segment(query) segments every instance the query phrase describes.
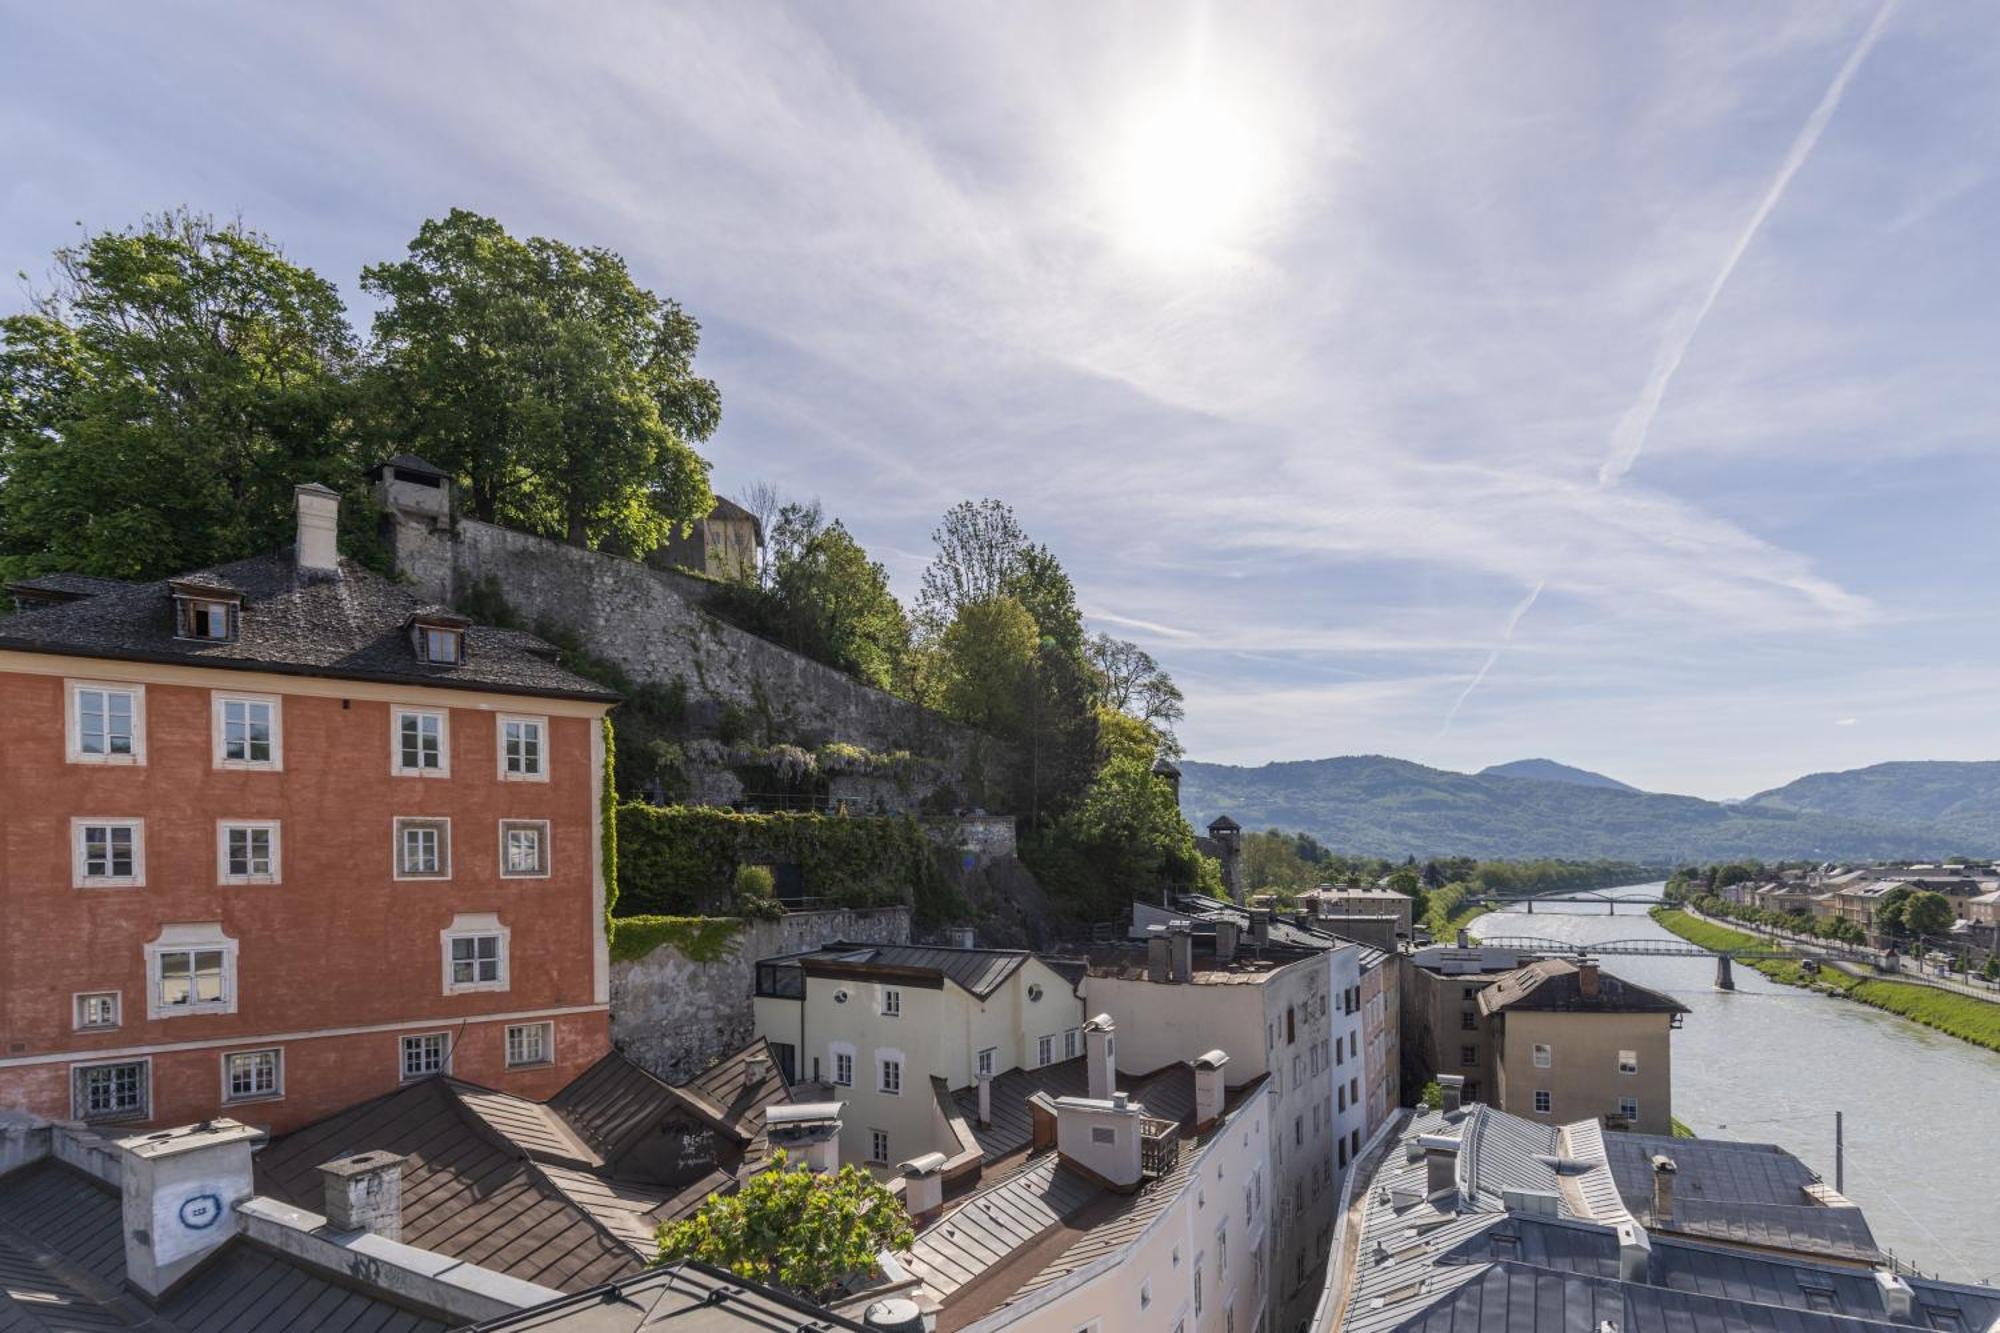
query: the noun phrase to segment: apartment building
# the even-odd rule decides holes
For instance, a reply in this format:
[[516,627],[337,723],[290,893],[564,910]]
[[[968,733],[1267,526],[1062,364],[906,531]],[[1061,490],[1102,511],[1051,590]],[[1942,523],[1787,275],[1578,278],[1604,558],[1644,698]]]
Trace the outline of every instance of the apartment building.
[[818,1088],[815,1095],[842,1102],[841,1161],[867,1164],[886,1176],[893,1165],[932,1152],[959,1153],[950,1094],[1014,1070],[1040,1069],[1083,1056],[1083,967],[1017,950],[833,943],[814,950],[758,961],[753,1003],[756,1027],[791,1080]]
[[1364,1142],[1367,1124],[1360,947],[1303,929],[1264,910],[1203,906],[1203,917],[1135,903],[1132,930],[1144,938],[1092,949],[1088,982],[1090,1007],[1111,1017],[1121,1035],[1116,1057],[1120,1070],[1136,1073],[1196,1057],[1215,1047],[1230,1052],[1232,1077],[1267,1076],[1273,1132],[1268,1147],[1268,1175],[1272,1184],[1270,1316],[1277,1328],[1292,1328],[1309,1317],[1322,1280],[1342,1179]]
[[616,696],[557,665],[552,649],[527,634],[479,626],[336,554],[337,497],[323,486],[299,487],[296,549],[138,585],[33,583],[28,610],[0,622],[0,913],[0,1108],[46,1117],[147,1125],[229,1116],[278,1132],[441,1072],[531,1098],[551,1095],[608,1051],[608,967],[600,813],[604,796],[604,717]]
[[1446,1074],[1464,1079],[1464,1096],[1473,1102],[1489,1096],[1495,1080],[1490,1026],[1477,1001],[1484,988],[1515,970],[1527,959],[1515,951],[1482,946],[1427,946],[1406,957],[1401,974],[1401,1052],[1405,1101],[1415,1102],[1428,1082]]

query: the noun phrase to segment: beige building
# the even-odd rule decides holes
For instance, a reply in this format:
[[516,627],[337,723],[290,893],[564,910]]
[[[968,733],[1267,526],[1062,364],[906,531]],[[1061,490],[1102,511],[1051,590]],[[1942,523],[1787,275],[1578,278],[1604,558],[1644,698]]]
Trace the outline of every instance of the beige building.
[[758,519],[741,505],[717,495],[714,507],[706,517],[694,521],[688,535],[676,535],[655,551],[649,563],[679,568],[725,580],[753,578],[758,570],[765,537]]
[[1603,972],[1596,962],[1547,959],[1521,967],[1481,989],[1477,1006],[1490,1024],[1494,1106],[1511,1114],[1551,1125],[1596,1117],[1608,1127],[1662,1135],[1671,1133],[1671,1034],[1689,1010],[1671,997]]
[[1463,1096],[1469,1101],[1490,1100],[1494,1083],[1490,1024],[1478,1005],[1478,997],[1486,987],[1519,967],[1527,958],[1515,951],[1484,947],[1429,946],[1405,957],[1401,971],[1401,1053],[1403,1100],[1414,1103],[1428,1081],[1446,1074],[1464,1078]]

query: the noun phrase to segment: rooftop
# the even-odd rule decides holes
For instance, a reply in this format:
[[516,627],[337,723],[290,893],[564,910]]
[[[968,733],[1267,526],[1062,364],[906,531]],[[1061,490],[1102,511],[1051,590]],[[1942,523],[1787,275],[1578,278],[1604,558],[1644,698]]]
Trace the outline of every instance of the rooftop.
[[674,1333],[815,1333],[819,1330],[860,1330],[863,1325],[776,1290],[695,1261],[682,1261],[513,1315],[472,1326],[461,1333],[542,1333],[638,1333],[642,1330],[670,1330]]
[[834,942],[809,951],[761,960],[759,967],[797,967],[810,976],[949,981],[982,1000],[992,995],[1032,957],[1064,976],[1073,985],[1081,979],[1081,970],[1070,960],[1041,957],[1026,950]]
[[[1566,959],[1545,959],[1516,968],[1485,987],[1478,996],[1481,1012],[1488,1015],[1505,1011],[1653,1013],[1681,1014],[1692,1011],[1672,997],[1620,978],[1591,963],[1580,964]],[[1584,982],[1594,972],[1596,979],[1595,994],[1586,994]]]

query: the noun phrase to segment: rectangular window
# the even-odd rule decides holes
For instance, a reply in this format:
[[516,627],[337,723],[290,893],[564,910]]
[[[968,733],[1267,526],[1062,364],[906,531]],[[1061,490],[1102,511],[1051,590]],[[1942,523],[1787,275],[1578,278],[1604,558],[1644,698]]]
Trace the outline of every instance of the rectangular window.
[[1347,1164],[1348,1156],[1348,1150],[1345,1142],[1338,1143],[1338,1150],[1337,1159],[1339,1168],[1344,1169]]
[[161,1008],[194,1010],[223,1007],[227,1002],[227,974],[224,951],[217,949],[194,949],[190,950],[164,950],[156,954],[155,968],[158,1002]]
[[479,989],[503,989],[506,983],[505,968],[505,941],[502,935],[495,933],[456,935],[448,937],[447,991]]
[[853,1071],[854,1057],[850,1052],[835,1051],[833,1057],[834,1083],[839,1086],[853,1086]]
[[500,776],[502,780],[521,781],[546,781],[545,757],[546,722],[543,718],[501,716],[498,720]]
[[78,1030],[105,1030],[118,1028],[121,1024],[121,1009],[120,994],[116,991],[78,994],[74,999],[74,1027]]
[[140,764],[144,762],[144,688],[70,681],[67,686],[67,757],[70,762],[118,764]]
[[890,1142],[888,1132],[878,1129],[870,1129],[870,1162],[886,1165],[890,1157]]
[[1345,1112],[1347,1105],[1347,1088],[1343,1085],[1337,1088],[1337,1112]]
[[395,878],[450,878],[449,821],[442,819],[395,818],[396,867]]
[[440,664],[459,664],[463,659],[463,633],[457,629],[425,626],[418,629],[418,644],[423,661]]
[[996,1048],[984,1048],[977,1052],[976,1063],[976,1074],[980,1076],[994,1076]]
[[176,597],[179,611],[177,630],[177,637],[214,641],[228,641],[233,637],[231,623],[233,606],[229,601],[181,597]]
[[214,763],[217,768],[275,769],[281,767],[280,706],[276,698],[264,696],[230,696],[214,695]]
[[226,884],[275,883],[280,880],[279,843],[279,824],[274,821],[225,821],[218,824],[219,881]]
[[450,1058],[450,1035],[443,1032],[405,1036],[400,1039],[401,1058],[400,1063],[401,1077],[406,1080],[449,1072]]
[[227,1053],[222,1059],[226,1102],[276,1098],[282,1095],[282,1053],[279,1048]]
[[1534,1111],[1538,1114],[1549,1114],[1552,1110],[1552,1093],[1546,1089],[1535,1089],[1533,1096]]
[[1542,1043],[1534,1043],[1532,1049],[1533,1067],[1546,1069],[1552,1067],[1552,1050],[1550,1045]]
[[1461,1047],[1461,1057],[1460,1062],[1462,1067],[1474,1066],[1478,1064],[1478,1052],[1475,1046],[1466,1045]]
[[881,992],[881,1015],[885,1017],[900,1017],[902,1010],[900,990],[889,988],[883,988]]
[[392,772],[406,775],[449,776],[449,757],[447,739],[447,715],[440,711],[397,709],[392,713],[395,721],[394,752],[392,758]]
[[1637,1052],[1632,1050],[1620,1050],[1618,1056],[1618,1068],[1620,1073],[1624,1075],[1636,1075],[1638,1071]]
[[73,887],[111,887],[140,886],[144,884],[143,821],[136,819],[77,819],[72,821],[73,851]]
[[1619,1103],[1619,1115],[1629,1121],[1636,1121],[1639,1116],[1639,1104],[1635,1098],[1627,1097],[1621,1097]]
[[1478,1016],[1476,1010],[1469,1009],[1461,1011],[1461,1030],[1477,1030],[1478,1024]]
[[549,873],[548,821],[502,820],[501,825],[501,876],[506,877],[546,877]]
[[150,1083],[148,1062],[136,1061],[73,1067],[72,1112],[75,1118],[92,1122],[143,1119],[149,1114]]
[[879,1091],[892,1095],[899,1095],[902,1087],[902,1065],[900,1060],[883,1058],[880,1062]]
[[1037,1066],[1045,1066],[1053,1062],[1053,1035],[1045,1035],[1038,1038],[1037,1043]]
[[1079,1053],[1080,1029],[1072,1028],[1064,1031],[1064,1056],[1065,1060],[1075,1058]]
[[545,1065],[553,1062],[553,1024],[545,1022],[507,1026],[505,1035],[506,1065],[511,1068]]

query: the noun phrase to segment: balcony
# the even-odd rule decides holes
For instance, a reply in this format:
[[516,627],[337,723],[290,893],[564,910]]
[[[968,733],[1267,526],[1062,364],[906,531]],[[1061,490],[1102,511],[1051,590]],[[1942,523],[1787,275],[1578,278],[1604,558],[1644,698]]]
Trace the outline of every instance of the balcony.
[[1151,1117],[1142,1117],[1140,1128],[1141,1154],[1141,1175],[1145,1178],[1156,1178],[1171,1172],[1178,1163],[1180,1151],[1180,1127],[1178,1123]]

